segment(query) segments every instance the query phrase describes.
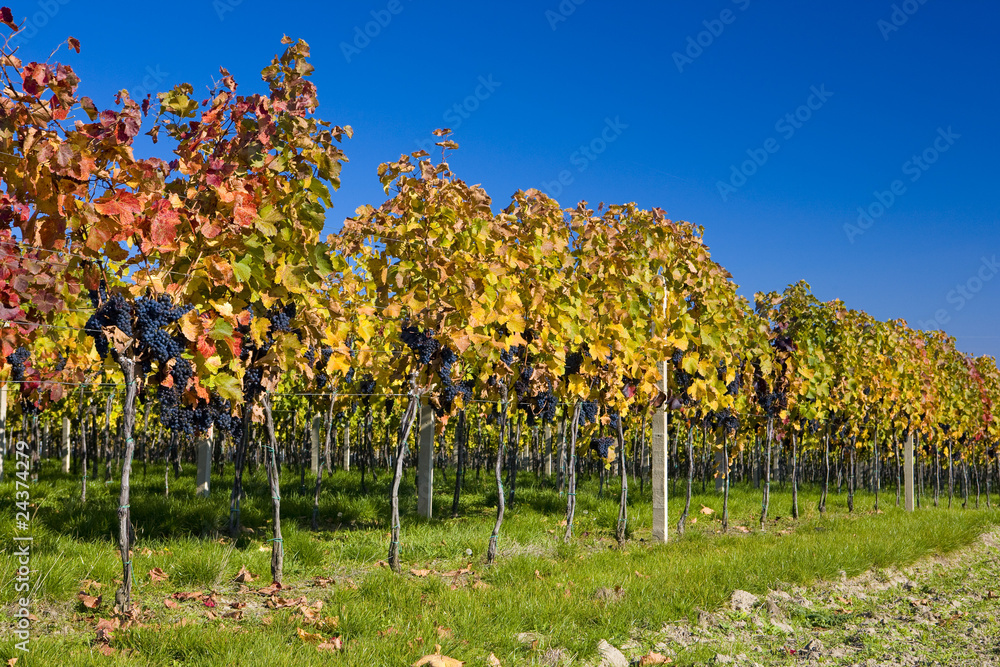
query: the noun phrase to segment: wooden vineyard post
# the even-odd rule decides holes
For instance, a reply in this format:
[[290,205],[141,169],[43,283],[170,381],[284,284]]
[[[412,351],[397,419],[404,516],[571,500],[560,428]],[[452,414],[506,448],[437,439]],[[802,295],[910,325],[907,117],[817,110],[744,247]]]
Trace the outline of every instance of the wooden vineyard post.
[[418,485],[418,515],[428,518],[432,518],[433,500],[434,448],[434,436],[435,424],[434,411],[428,399],[421,400],[419,418]]
[[317,476],[320,466],[320,442],[323,424],[323,419],[322,415],[318,414],[313,417],[311,428],[311,473]]
[[64,416],[62,426],[62,470],[64,474],[70,473],[71,455],[71,441],[70,437],[71,423],[68,416]]
[[[652,420],[652,444],[651,448],[652,460],[652,538],[654,542],[666,543],[668,539],[668,505],[667,488],[668,466],[669,462],[667,433],[668,427],[668,414],[665,409],[666,401],[663,406],[654,409]],[[668,369],[667,362],[663,361],[658,364],[661,376],[660,389],[667,395],[667,377]]]
[[197,478],[196,495],[199,497],[208,497],[210,492],[210,484],[213,453],[213,439],[214,425],[212,425],[202,437],[198,440],[197,455]]
[[911,512],[914,511],[914,468],[913,433],[908,433],[904,447],[904,483],[905,511]]

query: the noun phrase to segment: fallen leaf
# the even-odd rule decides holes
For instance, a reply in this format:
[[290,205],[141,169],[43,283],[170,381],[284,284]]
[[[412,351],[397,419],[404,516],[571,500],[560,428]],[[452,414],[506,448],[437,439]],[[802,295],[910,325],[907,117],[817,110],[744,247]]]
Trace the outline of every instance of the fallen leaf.
[[750,529],[745,526],[734,526],[733,529],[741,533],[750,533]]
[[150,570],[149,575],[152,583],[156,583],[164,581],[168,579],[168,575],[160,568],[158,567]]
[[501,664],[498,658],[492,653],[488,656],[487,663],[489,667],[501,667]]
[[8,659],[7,663],[8,667],[13,667],[15,666],[19,658],[15,657],[13,658]]
[[106,656],[111,656],[116,654],[117,650],[111,647],[107,644],[101,644],[98,648],[99,652]]
[[282,589],[282,585],[279,583],[273,583],[270,585],[262,588],[257,591],[260,594],[269,596],[273,594]]
[[439,626],[438,625],[436,629],[438,637],[442,639],[451,638],[453,634],[452,630],[450,628]]
[[205,613],[206,617],[211,620],[217,620],[218,616],[216,613],[208,609]]
[[713,514],[716,512],[714,510],[706,506],[702,505],[702,507],[700,511],[702,514],[709,515]]
[[535,570],[535,578],[541,580],[542,578],[542,576],[540,574],[539,570]]
[[318,587],[322,587],[324,588],[333,583],[335,579],[323,577],[315,577],[313,580],[313,584]]
[[672,662],[672,659],[667,657],[664,655],[651,651],[640,659],[639,663],[640,667],[651,665],[667,664]]
[[377,635],[381,637],[397,634],[398,631],[393,627],[389,626],[386,630],[382,631],[377,631]]
[[102,600],[102,596],[96,596],[98,597],[91,596],[81,591],[78,595],[78,599],[82,602],[85,607],[89,609],[94,609],[98,608]]
[[691,525],[692,524],[696,524],[697,523],[697,519],[696,517],[692,517],[690,520]]
[[[434,653],[423,657],[412,665],[412,667],[419,667],[426,665],[429,667],[462,667],[464,662],[444,655],[440,653]],[[436,645],[435,649],[439,650],[440,646]]]
[[203,597],[203,591],[194,591],[192,592],[176,592],[172,594],[173,598],[181,601],[194,599],[198,599]]
[[167,608],[172,609],[176,609],[180,607],[177,601],[171,598],[164,599],[164,604]]
[[428,576],[431,572],[431,570],[425,569],[410,569],[410,573],[418,577],[424,577]]
[[147,547],[148,548],[143,548],[142,552],[141,552],[143,556],[148,557],[152,555],[153,555],[153,551]]
[[251,572],[247,570],[245,566],[241,566],[240,570],[233,580],[239,583],[248,583],[253,581],[254,577]]
[[306,631],[301,628],[297,628],[297,633],[299,637],[302,641],[311,642],[323,642],[324,638],[322,635],[314,633],[310,633]]
[[650,578],[650,575],[646,575],[639,572],[640,571],[635,571],[635,574],[640,577],[643,578]]
[[333,637],[328,640],[317,645],[317,650],[338,651],[343,648],[343,641],[338,635],[337,637]]

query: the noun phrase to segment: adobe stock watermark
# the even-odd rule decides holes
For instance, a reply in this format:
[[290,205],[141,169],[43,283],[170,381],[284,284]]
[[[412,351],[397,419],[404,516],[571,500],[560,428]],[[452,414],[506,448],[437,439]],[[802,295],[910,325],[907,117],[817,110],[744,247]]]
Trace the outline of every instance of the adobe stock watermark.
[[152,95],[152,105],[157,102],[157,94],[162,91],[157,87],[165,80],[169,73],[161,71],[161,67],[158,63],[155,67],[147,66],[145,69],[146,74],[141,81],[141,85],[129,91],[132,99],[140,103],[145,98],[147,94]]
[[545,11],[544,15],[552,30],[555,31],[560,23],[565,22],[575,12],[577,7],[583,4],[587,0],[561,0],[555,11],[551,9]]
[[14,607],[15,628],[13,632],[18,641],[14,645],[17,650],[27,653],[29,649],[32,616],[30,612],[31,602],[30,594],[31,586],[31,547],[33,539],[30,533],[31,514],[29,513],[30,495],[30,447],[26,441],[19,441],[15,443],[16,459],[15,504],[16,508],[15,523],[15,534],[13,538],[12,558],[16,566],[14,576],[14,590],[18,595]]
[[[444,127],[448,127],[452,131],[456,130],[479,109],[482,103],[489,99],[502,84],[502,82],[495,81],[492,74],[478,77],[476,86],[471,94],[446,109],[443,114]],[[429,153],[433,152],[437,138],[427,138],[416,142],[419,148]]]
[[952,314],[963,310],[976,296],[1000,271],[1000,263],[997,259],[997,254],[988,257],[983,256],[977,271],[963,283],[956,284],[946,295],[946,302],[952,305],[951,309],[939,308],[930,320],[918,322],[919,328],[925,330],[940,329],[951,320]]
[[[862,235],[874,225],[908,190],[906,182],[900,178],[891,182],[887,190],[873,192],[874,200],[866,206],[859,206],[857,210],[859,214],[856,224],[845,223],[843,228],[849,242],[853,244],[858,236]],[[915,183],[940,159],[941,155],[949,150],[961,136],[950,127],[937,129],[937,136],[929,146],[920,153],[914,155],[901,166],[902,174],[909,177],[909,183]]]
[[[748,159],[737,165],[731,165],[731,174],[727,181],[718,180],[716,186],[723,202],[727,202],[730,195],[734,194],[769,161],[771,156],[780,151],[782,145],[776,137],[769,137],[760,148],[747,149]],[[795,135],[834,94],[826,89],[825,84],[818,86],[812,86],[806,102],[778,119],[774,125],[775,131],[786,141],[791,140]]]
[[[606,118],[604,126],[598,135],[589,142],[582,145],[570,155],[569,162],[576,167],[576,173],[583,173],[599,156],[605,152],[610,144],[614,143],[629,126],[621,121],[617,115],[614,119]],[[568,169],[564,169],[559,172],[556,179],[550,182],[543,182],[540,189],[552,198],[557,198],[575,179],[573,172]]]
[[36,5],[38,9],[27,16],[21,30],[13,35],[9,42],[10,46],[16,48],[24,46],[38,34],[39,30],[45,27],[59,12],[62,6],[69,4],[70,0],[40,0]]
[[374,10],[370,12],[372,19],[361,25],[355,26],[353,33],[353,38],[350,43],[345,41],[340,42],[339,47],[347,63],[351,62],[353,58],[370,45],[372,41],[381,35],[383,30],[389,26],[395,16],[399,15],[405,9],[401,0],[389,0],[384,9]]
[[[718,18],[702,21],[705,29],[694,35],[688,35],[686,42],[686,47],[683,52],[677,51],[673,52],[672,57],[675,65],[681,74],[686,66],[694,63],[723,33],[727,27],[736,21],[737,15],[732,9],[727,8],[721,11]],[[730,0],[740,11],[744,11],[750,6],[751,0]]]
[[879,19],[876,24],[882,35],[885,42],[887,42],[892,34],[899,31],[919,10],[929,0],[905,0],[901,3],[892,5],[890,14],[888,20],[884,19]]
[[242,4],[243,0],[213,0],[212,6],[215,11],[218,18],[221,21],[225,20],[225,15],[235,10],[236,7]]

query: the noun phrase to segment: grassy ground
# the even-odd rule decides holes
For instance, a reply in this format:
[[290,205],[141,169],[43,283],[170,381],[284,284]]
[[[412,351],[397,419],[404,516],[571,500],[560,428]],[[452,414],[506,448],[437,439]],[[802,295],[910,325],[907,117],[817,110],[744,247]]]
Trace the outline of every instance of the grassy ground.
[[[151,465],[145,478],[140,465],[134,480],[132,508],[138,540],[133,558],[137,599],[143,610],[138,624],[112,629],[110,643],[96,640],[98,620],[109,617],[120,566],[115,549],[117,486],[92,483],[87,505],[78,503],[78,482],[47,467],[31,490],[33,547],[31,564],[35,603],[30,655],[15,650],[12,625],[16,563],[11,540],[4,540],[0,562],[0,658],[21,657],[17,665],[326,664],[409,665],[440,643],[442,652],[473,665],[484,664],[492,651],[504,665],[591,661],[601,638],[639,654],[663,643],[663,626],[721,607],[736,588],[762,595],[773,590],[910,563],[928,554],[942,554],[970,544],[1000,523],[1000,511],[924,509],[910,515],[896,509],[894,492],[882,495],[883,512],[874,513],[872,496],[859,493],[854,514],[846,513],[846,496],[831,495],[825,517],[817,514],[815,489],[800,491],[801,519],[789,519],[790,493],[773,486],[770,523],[759,531],[760,492],[748,486],[732,490],[730,534],[719,534],[721,499],[713,492],[695,496],[687,535],[666,545],[650,545],[650,503],[633,488],[630,521],[634,528],[624,551],[613,542],[618,494],[597,498],[597,481],[584,479],[578,494],[577,536],[569,546],[562,543],[564,502],[550,484],[526,473],[518,478],[517,501],[503,525],[499,562],[490,569],[481,564],[492,524],[496,491],[470,477],[458,519],[418,521],[412,471],[401,488],[403,519],[402,556],[408,573],[397,577],[378,564],[388,550],[386,473],[361,494],[359,473],[338,473],[324,483],[322,531],[309,532],[312,492],[300,488],[298,476],[286,472],[282,485],[287,588],[270,597],[257,591],[269,583],[268,502],[262,473],[250,478],[242,516],[249,531],[234,543],[219,532],[228,518],[228,475],[218,482],[210,499],[194,498],[193,468],[171,483],[171,497],[163,498],[163,467]],[[10,509],[0,517],[0,535],[14,535],[14,484],[0,484],[0,502]],[[450,515],[452,484],[437,473],[437,514]],[[344,647],[333,656],[300,636],[299,630],[328,639],[338,635]],[[76,597],[82,591],[104,596],[96,610],[87,609]],[[232,581],[243,567],[258,578],[244,585]],[[177,592],[202,593],[192,600],[174,600]],[[156,582],[148,572],[160,567],[168,578]],[[674,524],[681,508],[674,495],[670,509]],[[688,661],[683,650],[674,659]]]

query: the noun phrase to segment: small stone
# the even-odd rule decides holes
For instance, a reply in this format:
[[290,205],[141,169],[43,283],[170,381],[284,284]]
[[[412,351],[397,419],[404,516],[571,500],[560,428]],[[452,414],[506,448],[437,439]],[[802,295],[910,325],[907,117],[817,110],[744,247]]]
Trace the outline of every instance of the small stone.
[[466,556],[472,556],[473,554],[473,553],[472,549],[467,548],[465,551]]
[[794,629],[789,625],[780,620],[774,619],[776,620],[772,620],[772,626],[776,629],[787,634],[794,634]]
[[707,612],[700,611],[698,615],[698,626],[704,629],[708,629],[716,625],[716,620],[715,616]]
[[734,661],[733,657],[723,654],[716,654],[713,659],[713,664],[732,664]]
[[765,604],[768,613],[771,618],[783,618],[784,615],[782,611],[774,601],[770,599],[767,599]]
[[733,591],[730,602],[731,607],[734,611],[746,613],[750,613],[758,601],[758,597],[746,591],[740,590]]
[[601,659],[599,663],[599,667],[629,667],[629,662],[619,650],[603,639],[599,643],[597,649]]

